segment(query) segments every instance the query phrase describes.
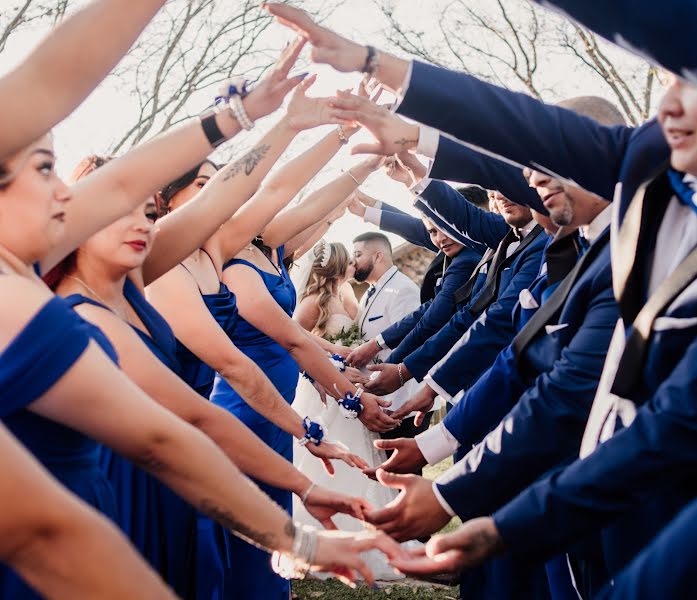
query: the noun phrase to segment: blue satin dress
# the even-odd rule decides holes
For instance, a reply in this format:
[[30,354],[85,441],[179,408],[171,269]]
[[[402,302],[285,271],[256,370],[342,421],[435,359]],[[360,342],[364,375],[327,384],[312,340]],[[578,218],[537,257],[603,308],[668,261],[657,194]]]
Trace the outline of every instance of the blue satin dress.
[[[167,487],[125,458],[102,446],[101,466],[115,490],[120,527],[144,557],[181,599],[196,599],[196,571],[195,567],[196,529],[196,511]],[[176,340],[170,327],[153,306],[149,304],[132,281],[127,278],[124,287],[124,295],[147,330],[148,334],[137,327],[132,328],[156,357],[173,372],[179,375],[180,367],[176,357]],[[66,299],[75,305],[87,303],[104,307],[99,303],[82,295],[73,295]]]
[[[117,363],[117,355],[112,345],[99,329],[84,320],[72,310],[70,302],[56,296],[43,306],[0,356],[0,386],[2,397],[0,416],[7,427],[34,455],[58,481],[80,498],[114,521],[118,522],[117,506],[112,487],[100,467],[99,460],[101,445],[79,432],[30,412],[26,407],[39,398],[71,368],[93,339],[113,361]],[[0,598],[10,600],[24,600],[41,598],[8,567],[0,565]]]
[[[229,569],[226,577],[225,600],[236,598],[247,600],[288,600],[290,592],[289,582],[276,575],[271,568],[269,554],[239,539],[218,525],[214,525],[210,543],[216,543]],[[293,402],[298,379],[298,366],[287,350],[246,321],[240,316],[236,325],[232,331],[226,330],[234,344],[245,354],[258,365],[289,404]],[[224,379],[216,375],[211,401],[235,415],[269,446],[292,463],[293,457],[292,436],[257,413],[236,393]],[[283,264],[283,248],[278,249],[278,261],[281,266],[277,273],[269,273],[242,259],[234,259],[225,264],[224,268],[234,265],[245,265],[258,273],[272,296],[288,315],[292,316],[296,302],[296,291]],[[291,515],[293,498],[290,492],[255,482],[270,497]]]

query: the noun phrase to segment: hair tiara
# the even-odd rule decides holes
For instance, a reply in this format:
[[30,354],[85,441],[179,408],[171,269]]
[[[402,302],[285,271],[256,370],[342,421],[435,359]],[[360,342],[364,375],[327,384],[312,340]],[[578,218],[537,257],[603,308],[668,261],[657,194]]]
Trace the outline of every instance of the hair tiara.
[[315,250],[315,254],[316,258],[320,260],[320,267],[325,269],[328,265],[331,257],[331,247],[324,239],[320,239],[317,245]]

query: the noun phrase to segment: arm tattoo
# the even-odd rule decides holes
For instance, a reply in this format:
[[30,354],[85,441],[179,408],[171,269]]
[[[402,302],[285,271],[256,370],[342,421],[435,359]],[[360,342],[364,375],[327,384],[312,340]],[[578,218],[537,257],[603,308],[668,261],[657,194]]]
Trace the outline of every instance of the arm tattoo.
[[226,182],[230,179],[236,176],[243,170],[246,176],[250,176],[256,167],[266,155],[270,149],[270,144],[263,144],[254,148],[249,152],[226,168],[226,171],[223,177],[223,181]]
[[[199,510],[229,530],[256,546],[271,551],[277,549],[280,541],[278,536],[271,532],[256,531],[249,526],[240,522],[226,509],[217,505],[213,501],[207,500],[203,500],[199,506]],[[291,519],[289,519],[284,527],[284,533],[293,539],[295,535],[296,528]]]
[[400,146],[404,149],[407,145],[413,144],[417,144],[418,143],[418,139],[408,139],[403,137],[403,138],[394,141],[394,143]]

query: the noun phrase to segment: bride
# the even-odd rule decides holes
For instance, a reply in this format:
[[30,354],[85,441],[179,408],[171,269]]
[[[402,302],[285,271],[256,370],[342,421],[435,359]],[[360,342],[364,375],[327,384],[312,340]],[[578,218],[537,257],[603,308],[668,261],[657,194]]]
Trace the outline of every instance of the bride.
[[[354,327],[358,309],[358,302],[348,281],[355,273],[347,250],[343,244],[320,240],[302,259],[296,283],[299,302],[293,317],[305,329],[329,341],[343,331],[348,332]],[[337,403],[329,398],[325,405],[311,382],[301,377],[293,406],[300,415],[309,415],[324,426],[327,438],[344,444],[368,463],[373,468],[381,464],[386,458],[384,451],[374,448],[373,441],[380,438],[379,434],[370,431],[357,419],[347,419],[343,417]],[[347,492],[364,498],[376,508],[382,507],[396,497],[396,492],[366,477],[360,470],[336,463],[334,477],[329,476],[319,461],[308,460],[305,453],[297,452],[294,461],[295,466],[314,481],[333,490]],[[371,552],[368,561],[378,580],[393,580],[401,578],[378,552]],[[359,532],[364,527],[361,521],[341,514],[333,519],[339,529]],[[295,520],[304,524],[320,526],[300,502],[294,502],[293,515]]]

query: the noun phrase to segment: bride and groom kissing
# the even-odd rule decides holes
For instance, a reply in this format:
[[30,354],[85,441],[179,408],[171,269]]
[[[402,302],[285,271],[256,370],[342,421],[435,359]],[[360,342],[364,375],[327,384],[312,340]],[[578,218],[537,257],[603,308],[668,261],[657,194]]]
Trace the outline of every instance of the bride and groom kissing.
[[[373,339],[385,329],[415,311],[421,305],[419,287],[393,264],[392,246],[384,233],[368,232],[354,238],[352,257],[343,244],[321,241],[309,252],[296,279],[299,302],[293,317],[305,329],[327,340],[332,339],[342,331],[357,327],[361,342]],[[375,447],[374,442],[380,438],[413,437],[417,432],[413,417],[406,419],[395,429],[379,433],[370,431],[358,420],[344,419],[336,402],[324,403],[314,385],[307,380],[301,378],[293,406],[299,414],[320,418],[330,439],[344,444],[375,468],[386,460],[385,452]],[[320,484],[364,497],[376,508],[382,507],[394,499],[396,492],[368,478],[360,470],[336,463],[336,474],[330,478],[319,462],[307,458],[307,453],[296,453],[295,463],[298,468]],[[383,398],[391,402],[389,410],[396,410],[416,392],[416,382],[412,380],[402,388]],[[345,530],[359,530],[363,525],[349,516],[336,517],[336,525]],[[293,514],[296,520],[306,523],[314,522],[301,503],[295,503]],[[349,281],[352,277],[356,282],[366,282],[371,285],[358,302]],[[375,571],[378,578],[391,579],[398,577],[386,563]],[[376,358],[383,360],[389,355],[389,350],[383,348]]]

